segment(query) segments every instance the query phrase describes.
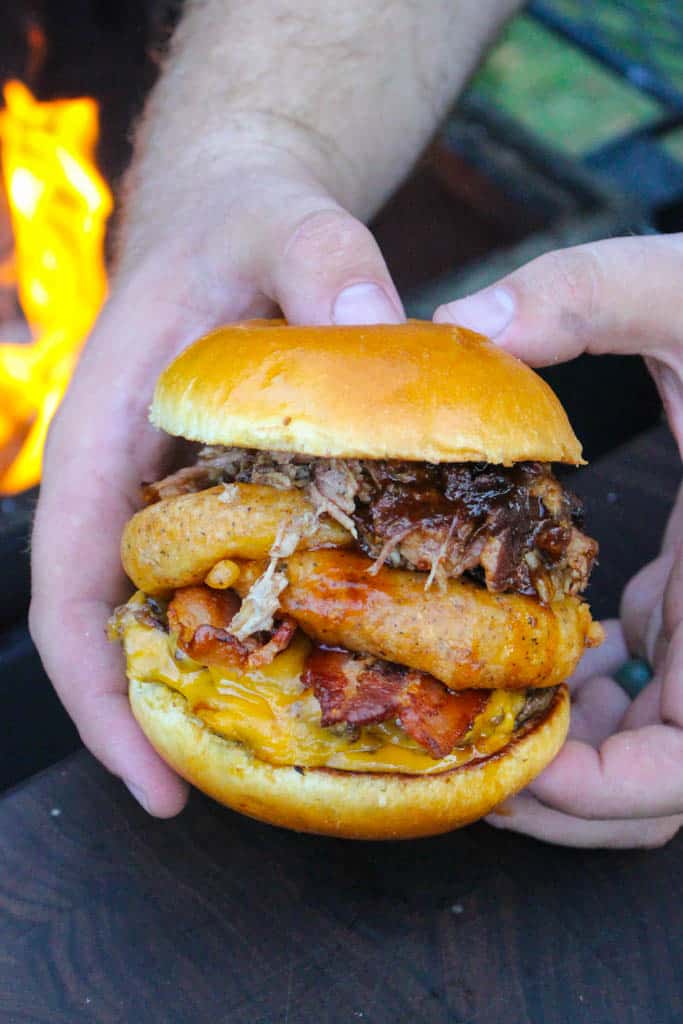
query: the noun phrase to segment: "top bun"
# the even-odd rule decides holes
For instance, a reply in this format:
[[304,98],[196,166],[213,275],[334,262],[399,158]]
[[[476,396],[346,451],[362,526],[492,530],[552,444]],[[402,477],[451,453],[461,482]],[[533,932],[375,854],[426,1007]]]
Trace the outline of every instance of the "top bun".
[[282,321],[253,320],[223,327],[198,340],[173,361],[158,380],[151,411],[151,421],[166,432],[207,444],[295,452],[316,456],[446,462],[480,461],[508,465],[520,461],[582,463],[581,448],[558,399],[548,385],[526,365],[476,333],[454,326],[412,320],[400,325],[290,327]]

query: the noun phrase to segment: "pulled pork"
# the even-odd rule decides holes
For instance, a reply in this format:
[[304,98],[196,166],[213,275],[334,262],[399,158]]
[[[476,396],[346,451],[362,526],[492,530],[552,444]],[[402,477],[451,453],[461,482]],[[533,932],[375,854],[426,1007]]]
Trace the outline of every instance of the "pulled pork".
[[519,463],[511,467],[475,463],[439,464],[400,461],[321,459],[286,453],[212,447],[202,449],[196,464],[145,488],[146,500],[153,501],[229,482],[266,484],[280,489],[305,488],[318,516],[325,513],[345,527],[375,564],[427,572],[427,585],[464,574],[480,580],[493,592],[515,591],[548,602],[563,595],[583,592],[597,554],[597,543],[582,532],[582,503],[556,480],[548,465],[536,462]]
[[222,482],[249,482],[285,489],[308,486],[312,476],[311,459],[302,461],[290,454],[246,449],[213,447],[207,446],[200,450],[195,464],[181,469],[159,481],[142,485],[142,500],[148,505],[160,500],[206,489]]
[[578,499],[560,485],[547,465],[540,463],[521,463],[509,468],[484,464],[444,464],[378,463],[374,470],[377,490],[371,501],[359,506],[357,516],[360,544],[367,555],[392,565],[430,572],[433,578],[461,577],[465,572],[483,580],[491,592],[511,591],[536,596],[546,602],[562,594],[576,594],[585,588],[597,551],[597,543],[580,531],[582,507]]

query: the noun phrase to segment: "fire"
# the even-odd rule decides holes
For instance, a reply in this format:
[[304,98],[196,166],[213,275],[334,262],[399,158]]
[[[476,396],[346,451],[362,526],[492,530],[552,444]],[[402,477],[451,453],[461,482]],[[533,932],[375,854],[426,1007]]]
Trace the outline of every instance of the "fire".
[[13,276],[22,310],[31,330],[33,342],[0,344],[0,492],[15,493],[36,484],[40,480],[42,452],[49,423],[63,396],[80,351],[105,298],[107,285],[104,257],[105,224],[114,204],[110,191],[95,167],[94,151],[98,135],[98,108],[91,98],[39,102],[21,82],[11,80],[3,88],[5,107],[0,113],[0,146],[2,170],[14,239],[14,251],[10,268],[0,266],[0,277]]

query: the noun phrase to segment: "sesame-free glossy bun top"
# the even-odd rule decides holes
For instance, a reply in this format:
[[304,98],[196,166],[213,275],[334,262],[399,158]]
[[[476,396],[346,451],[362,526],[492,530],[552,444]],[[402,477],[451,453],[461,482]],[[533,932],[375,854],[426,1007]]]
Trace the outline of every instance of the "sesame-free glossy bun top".
[[533,370],[480,335],[455,326],[411,320],[401,325],[291,327],[282,321],[254,320],[219,328],[191,345],[163,372],[156,386],[150,420],[168,433],[208,444],[297,452],[315,456],[396,459],[436,462],[482,461],[507,465],[520,461],[581,463],[581,448],[557,396]]

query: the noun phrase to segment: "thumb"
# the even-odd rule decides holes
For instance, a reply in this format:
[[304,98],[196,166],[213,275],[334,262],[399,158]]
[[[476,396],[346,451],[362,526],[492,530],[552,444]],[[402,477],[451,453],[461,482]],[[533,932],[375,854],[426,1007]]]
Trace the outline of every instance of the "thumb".
[[341,209],[328,209],[315,212],[296,225],[287,242],[282,259],[275,273],[276,298],[288,319],[295,322],[303,320],[338,324],[395,323],[404,319],[403,308],[379,248],[372,234],[363,224]]
[[270,210],[263,210],[258,224],[244,225],[250,251],[248,262],[256,289],[278,305],[290,323],[327,324],[397,323],[405,319],[402,304],[376,241],[367,227],[325,195],[318,192],[271,189],[264,201]]
[[673,363],[683,340],[683,330],[676,312],[680,301],[680,284],[683,279],[683,235],[613,239],[552,252],[539,257],[481,292],[439,307],[434,316],[435,321],[455,323],[481,332],[532,365],[541,366],[572,359],[584,352],[595,354],[641,354]]
[[495,284],[475,294],[440,307],[434,314],[435,321],[456,323],[489,335],[495,342],[532,365],[543,366],[575,358],[583,353],[643,355],[657,383],[678,444],[683,446],[683,328],[678,313],[683,267],[683,234],[674,235],[613,239],[561,250],[541,256]]

